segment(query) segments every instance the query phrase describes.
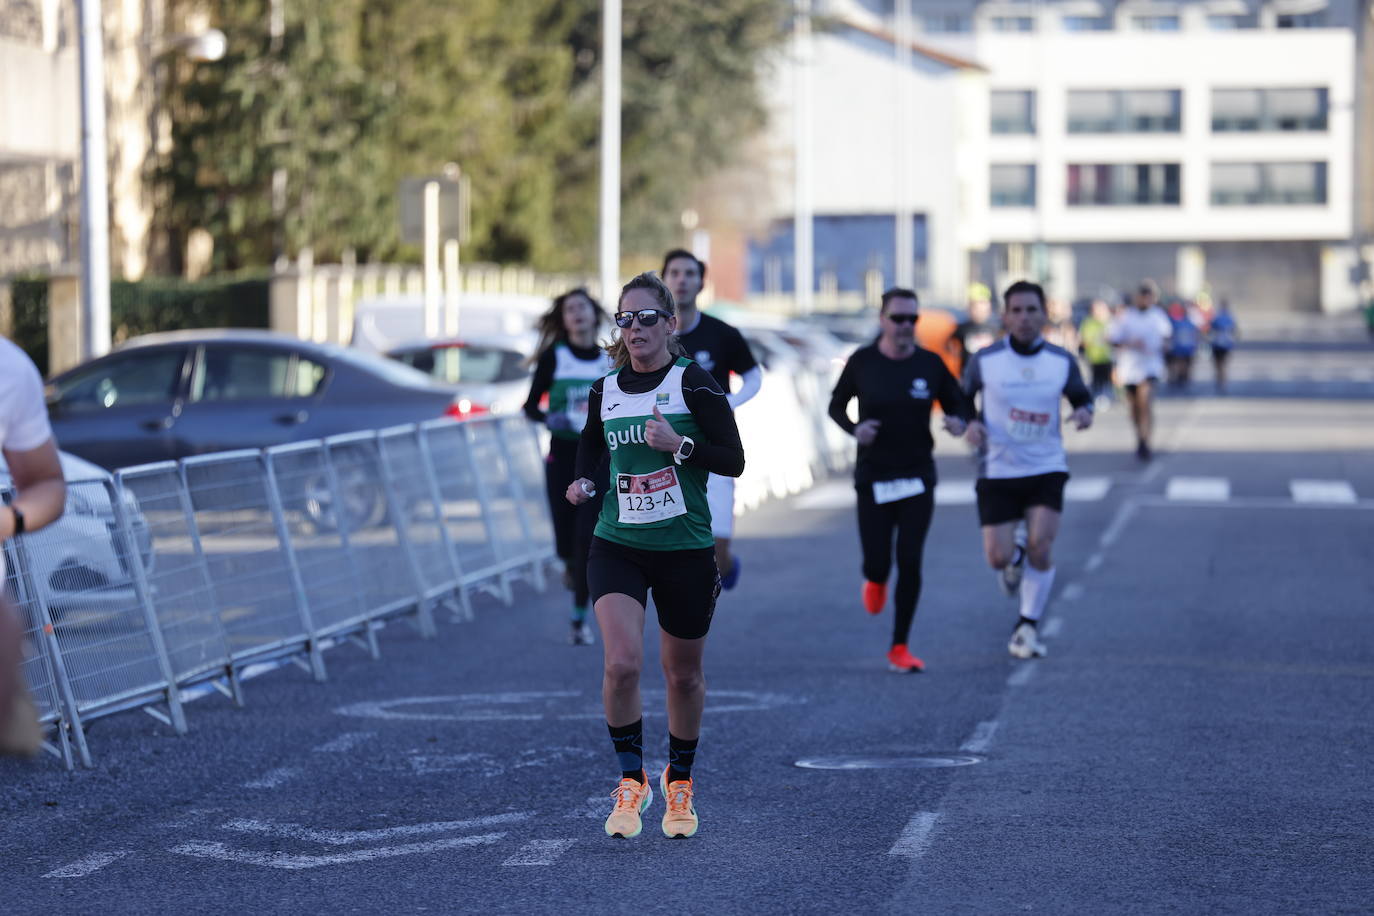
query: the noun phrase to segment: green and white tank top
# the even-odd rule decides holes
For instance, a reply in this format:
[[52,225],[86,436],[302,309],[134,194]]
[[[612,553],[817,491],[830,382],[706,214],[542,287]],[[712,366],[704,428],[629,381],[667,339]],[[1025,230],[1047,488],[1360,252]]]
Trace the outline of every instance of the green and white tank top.
[[678,464],[670,453],[655,450],[645,442],[645,421],[652,419],[655,407],[678,434],[700,441],[701,431],[686,405],[683,393],[683,372],[692,361],[679,357],[658,387],[644,394],[627,394],[618,385],[618,368],[605,377],[600,411],[610,459],[610,493],[605,500],[595,532],[598,537],[640,549],[669,551],[712,547],[711,518],[706,496],[708,473],[702,469]]
[[598,349],[598,357],[588,360],[580,359],[565,342],[554,344],[555,365],[552,383],[550,387],[548,413],[561,413],[567,416],[570,427],[551,432],[554,437],[575,441],[579,438],[586,423],[588,412],[588,397],[592,384],[606,372],[607,361],[604,351]]

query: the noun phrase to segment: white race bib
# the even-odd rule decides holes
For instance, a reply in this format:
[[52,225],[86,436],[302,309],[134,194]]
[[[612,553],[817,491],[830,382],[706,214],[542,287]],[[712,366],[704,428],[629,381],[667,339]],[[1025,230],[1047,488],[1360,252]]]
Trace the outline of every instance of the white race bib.
[[617,474],[617,493],[619,505],[619,521],[623,524],[643,524],[685,515],[687,510],[675,467],[668,467],[645,475]]
[[1053,415],[1049,413],[1039,413],[1011,407],[1008,414],[1007,425],[1008,434],[1015,440],[1024,442],[1037,441],[1045,438],[1049,433]]
[[925,492],[925,486],[922,478],[911,478],[886,481],[873,482],[873,494],[875,503],[880,505],[919,495]]

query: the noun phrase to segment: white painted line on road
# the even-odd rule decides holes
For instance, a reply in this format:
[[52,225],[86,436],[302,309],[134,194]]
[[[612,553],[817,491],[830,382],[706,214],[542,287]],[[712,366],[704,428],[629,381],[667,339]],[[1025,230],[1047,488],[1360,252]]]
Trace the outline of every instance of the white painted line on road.
[[502,866],[545,866],[554,864],[565,851],[577,842],[573,839],[560,839],[558,840],[536,840],[528,842],[513,855],[503,862]]
[[1053,639],[1060,635],[1063,627],[1063,618],[1055,616],[1048,621],[1043,628],[1042,635],[1048,639]]
[[117,850],[113,851],[90,854],[67,865],[51,871],[43,875],[44,878],[64,878],[85,877],[130,854],[132,850]]
[[302,772],[299,768],[287,767],[279,767],[268,771],[257,779],[243,784],[243,788],[254,789],[268,789],[275,788],[296,777]]
[[1175,476],[1170,478],[1165,493],[1167,499],[1181,501],[1224,501],[1230,499],[1230,484],[1228,478],[1216,477]]
[[933,831],[940,814],[931,812],[916,812],[908,823],[903,832],[889,852],[889,855],[899,856],[913,859],[918,858],[926,852],[931,842]]
[[795,508],[805,510],[831,510],[853,508],[856,503],[856,495],[853,483],[846,481],[833,481],[816,486],[796,500]]
[[391,847],[380,847],[349,852],[315,856],[233,849],[222,843],[214,842],[193,842],[170,848],[171,852],[189,856],[288,870],[298,870],[331,865],[344,864],[465,847],[494,844],[504,837],[504,833],[453,838]]
[[1081,598],[1084,593],[1084,587],[1079,583],[1070,583],[1064,590],[1060,597],[1060,601],[1069,602],[1076,601]]
[[970,505],[976,503],[975,480],[951,480],[937,482],[934,495],[936,505]]
[[610,811],[610,794],[591,796],[583,805],[577,807],[565,816],[572,818],[604,818]]
[[999,724],[996,720],[988,720],[977,723],[973,735],[960,746],[960,751],[971,753],[983,753],[990,745]]
[[1133,498],[1123,503],[1117,510],[1099,541],[1100,551],[1108,549],[1114,544],[1131,520],[1137,508],[1137,501]]
[[1104,558],[1103,554],[1100,550],[1093,553],[1086,562],[1084,568],[1086,573],[1091,573],[1095,571],[1102,565]]
[[1007,686],[1012,687],[1023,687],[1029,682],[1038,666],[1033,664],[1019,664],[1007,679]]
[[1294,501],[1301,503],[1340,504],[1348,505],[1357,504],[1359,500],[1349,481],[1340,480],[1294,479],[1290,481],[1290,491]]
[[284,824],[248,819],[233,820],[224,825],[224,829],[304,840],[327,845],[343,845],[502,825],[526,819],[532,816],[534,812],[511,812],[502,814],[464,820],[434,822],[375,829],[351,831],[317,829],[298,824]]
[[1298,503],[1289,498],[1276,498],[1254,497],[1211,502],[1207,501],[1185,502],[1174,501],[1159,497],[1138,497],[1140,505],[1156,508],[1189,508],[1257,510],[1261,509],[1309,511],[1360,510],[1374,510],[1374,499],[1362,499],[1353,504],[1343,503]]
[[342,753],[350,751],[375,736],[375,732],[365,731],[363,732],[347,732],[339,735],[327,742],[314,748],[314,752],[327,753]]
[[1099,501],[1106,496],[1112,485],[1111,477],[1089,477],[1070,479],[1065,486],[1064,497],[1066,501],[1084,502]]

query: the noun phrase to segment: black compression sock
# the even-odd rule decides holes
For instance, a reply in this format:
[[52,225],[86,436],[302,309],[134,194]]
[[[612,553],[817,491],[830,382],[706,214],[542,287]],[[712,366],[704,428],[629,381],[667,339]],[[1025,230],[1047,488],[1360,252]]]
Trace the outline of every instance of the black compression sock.
[[1022,616],[1020,616],[1015,628],[1019,628],[1023,624],[1028,624],[1035,630],[1038,626],[1038,621]]
[[642,718],[631,724],[624,726],[608,726],[609,731],[622,772],[622,778],[631,778],[638,782],[644,783],[642,724]]
[[690,740],[678,738],[669,733],[669,768],[668,781],[689,780],[699,739]]

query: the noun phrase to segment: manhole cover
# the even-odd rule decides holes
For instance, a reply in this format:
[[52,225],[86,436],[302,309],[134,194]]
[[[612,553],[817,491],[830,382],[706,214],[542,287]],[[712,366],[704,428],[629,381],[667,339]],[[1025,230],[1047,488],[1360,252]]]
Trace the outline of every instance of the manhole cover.
[[972,754],[928,754],[922,755],[866,756],[836,756],[809,758],[796,761],[794,765],[800,768],[838,770],[913,768],[917,769],[959,767],[981,763],[985,758]]

